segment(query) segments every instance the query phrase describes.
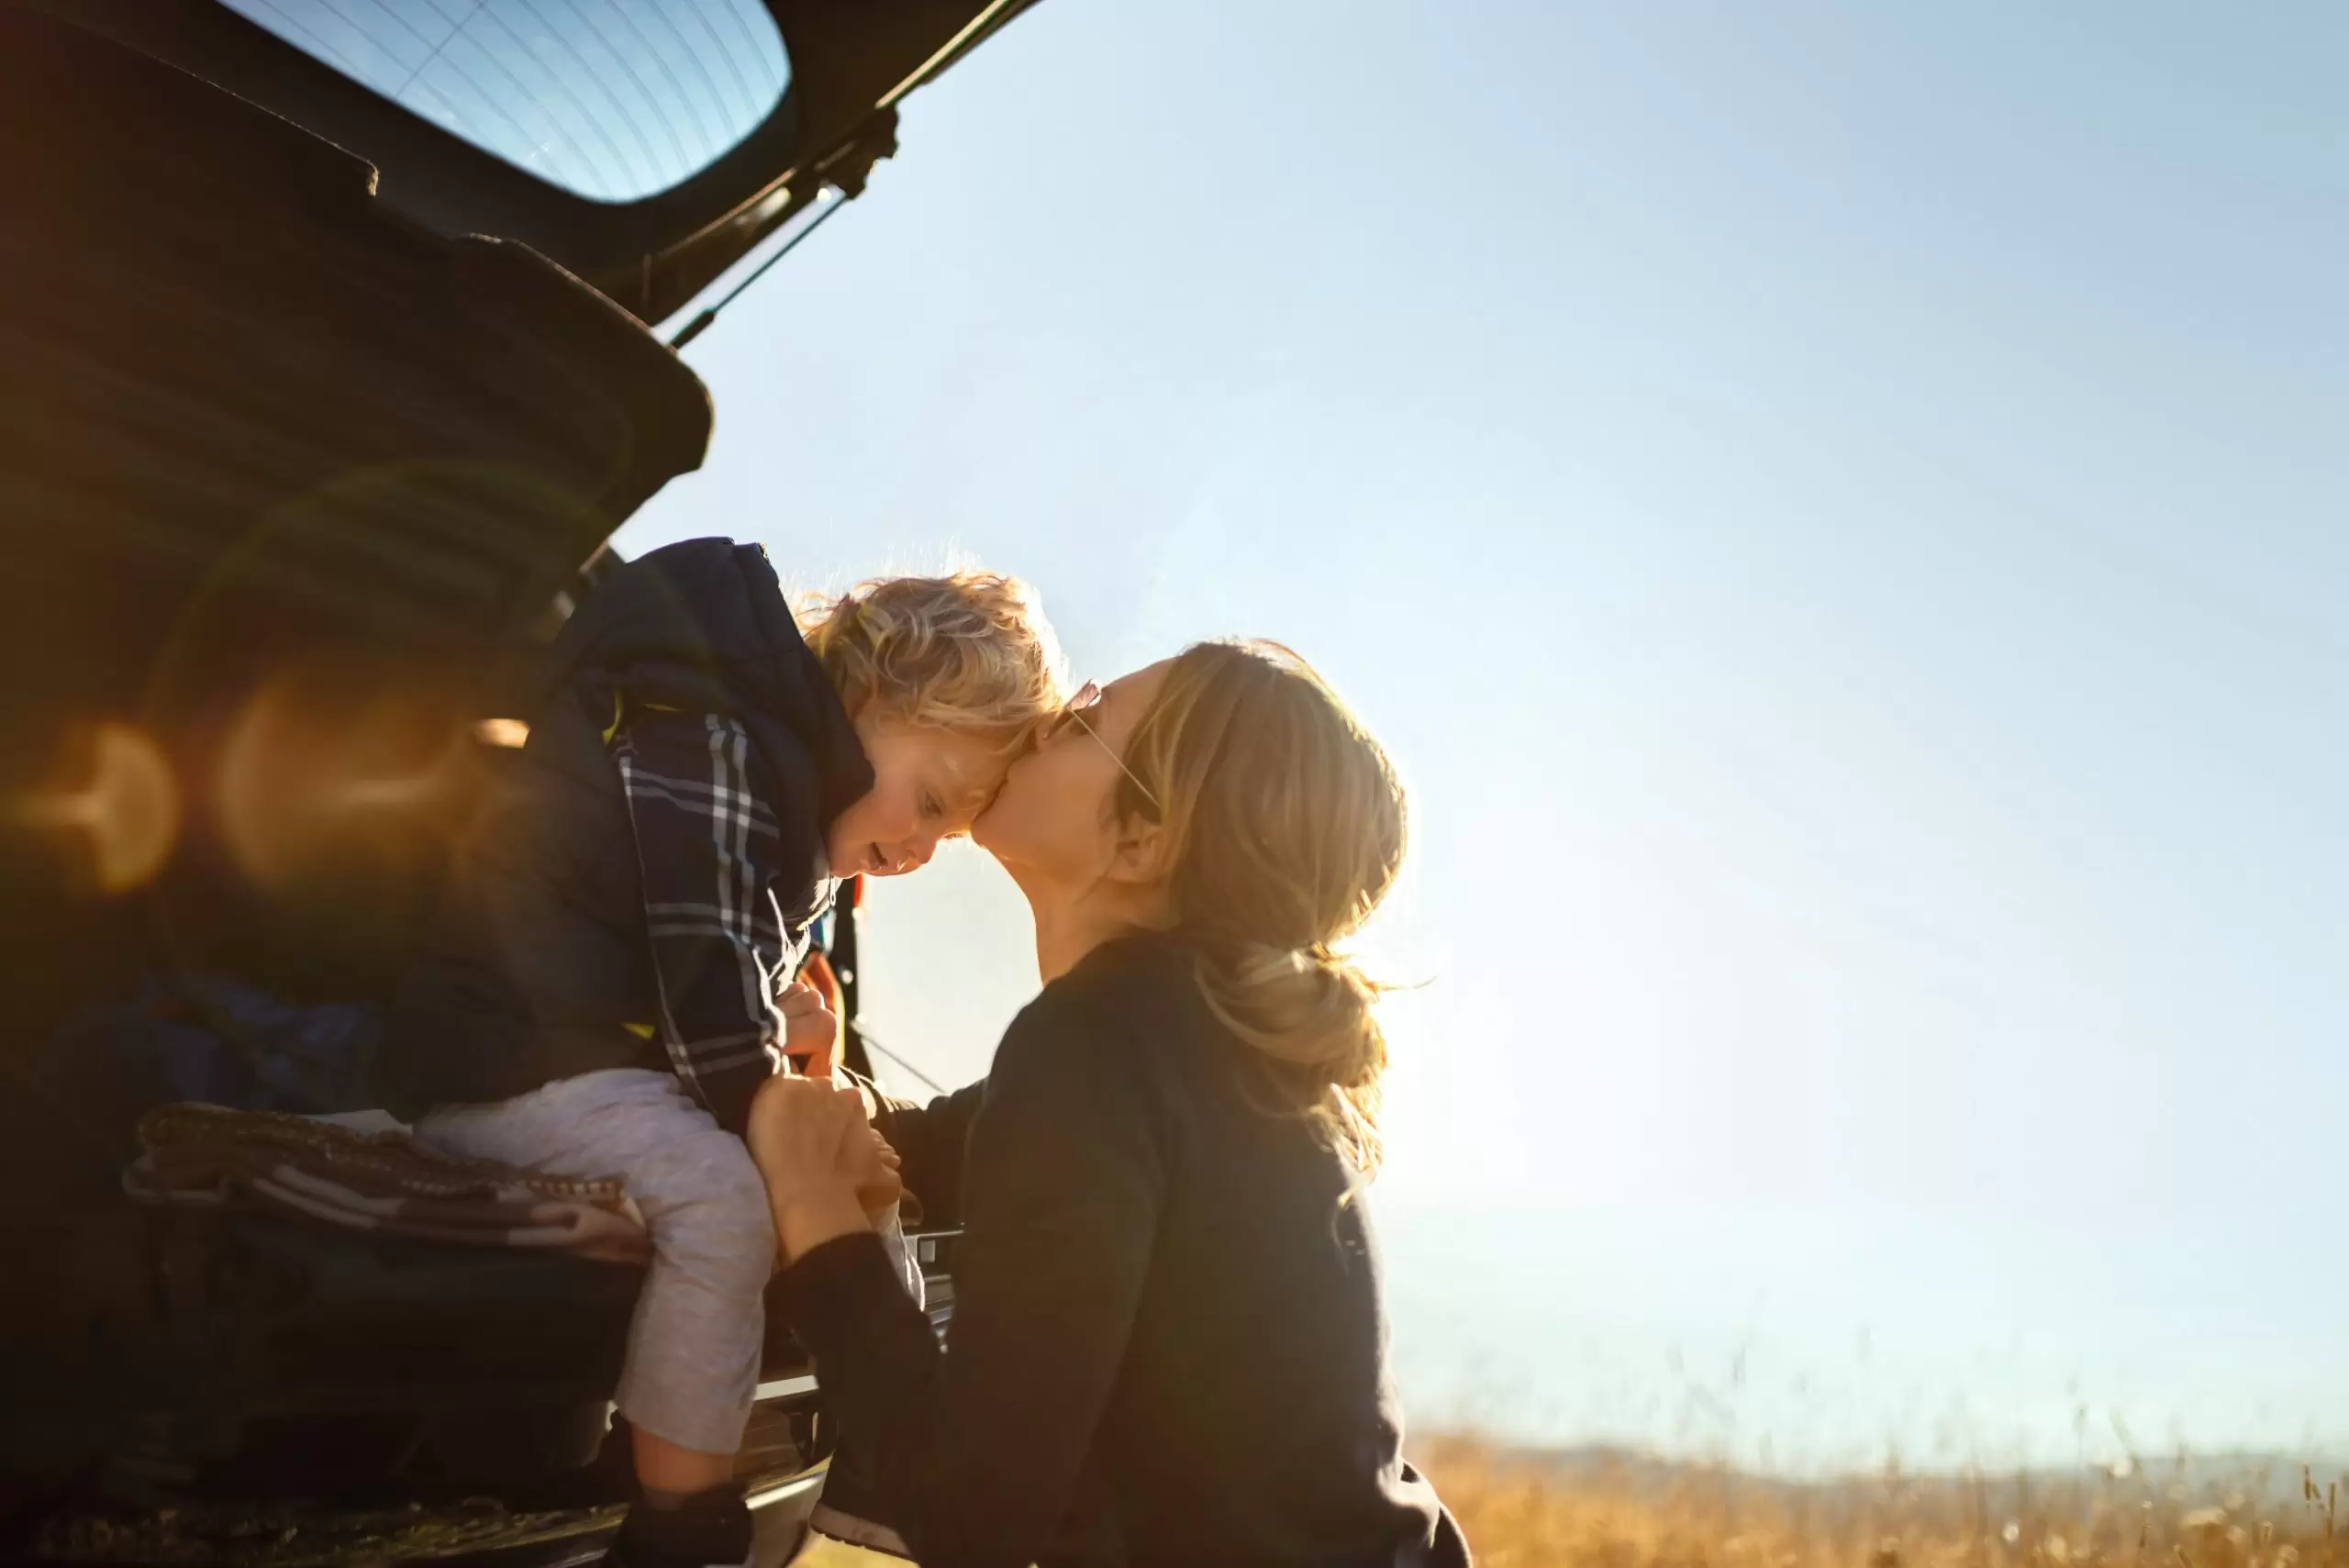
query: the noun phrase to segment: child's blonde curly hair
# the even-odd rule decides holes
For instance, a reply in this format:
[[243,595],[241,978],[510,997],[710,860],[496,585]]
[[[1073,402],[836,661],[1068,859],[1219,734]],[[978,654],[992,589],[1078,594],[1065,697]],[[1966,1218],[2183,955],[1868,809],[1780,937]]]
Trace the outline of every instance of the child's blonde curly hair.
[[1065,700],[1065,678],[1057,642],[1032,587],[1018,578],[966,569],[939,577],[903,576],[870,579],[837,596],[804,596],[796,606],[802,631],[852,717],[872,707],[878,716],[905,725],[998,738],[1007,752],[1023,744],[1041,721],[1057,713]]

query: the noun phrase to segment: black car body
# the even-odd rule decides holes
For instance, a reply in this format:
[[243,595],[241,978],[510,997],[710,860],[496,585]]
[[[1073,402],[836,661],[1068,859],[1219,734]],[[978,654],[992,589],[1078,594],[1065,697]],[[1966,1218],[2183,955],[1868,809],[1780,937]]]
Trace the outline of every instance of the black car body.
[[[278,31],[209,0],[0,6],[0,939],[6,955],[0,1232],[19,1284],[0,1301],[0,1524],[13,1551],[108,1560],[328,1560],[471,1551],[518,1562],[591,1556],[624,1494],[624,1469],[598,1451],[637,1274],[615,1264],[361,1238],[265,1216],[139,1209],[117,1187],[132,1129],[26,1068],[61,1019],[160,973],[228,973],[296,1000],[382,997],[429,915],[449,844],[501,764],[496,722],[520,712],[534,654],[594,575],[607,537],[666,482],[702,462],[711,409],[699,382],[651,329],[823,196],[858,194],[874,160],[894,150],[896,102],[1003,26],[1025,0],[766,0],[789,85],[696,157],[642,159],[628,200],[565,189],[368,85],[332,36],[297,47],[299,6],[277,5]],[[829,1445],[809,1369],[778,1325],[741,1471],[779,1519],[807,1500]],[[584,81],[628,54],[618,12]],[[674,47],[633,61],[643,75],[696,65]]]

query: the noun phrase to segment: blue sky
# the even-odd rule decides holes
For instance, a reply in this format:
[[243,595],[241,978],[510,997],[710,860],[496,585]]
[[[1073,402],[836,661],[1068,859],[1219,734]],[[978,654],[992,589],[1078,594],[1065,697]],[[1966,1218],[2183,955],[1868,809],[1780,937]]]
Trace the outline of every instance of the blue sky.
[[[1426,1416],[1821,1463],[1878,1452],[2069,1458],[2087,1407],[2092,1441],[2349,1445],[2343,1129],[2349,1127],[2349,165],[2341,157],[2349,15],[2333,6],[1215,4],[1144,7],[1052,0],[907,106],[898,161],[687,352],[718,401],[713,454],[621,535],[627,550],[707,531],[759,539],[802,584],[940,565],[951,549],[1037,581],[1080,673],[1110,676],[1206,635],[1278,635],[1320,664],[1393,749],[1415,794],[1415,861],[1370,951],[1398,979],[1393,1168],[1380,1185],[1406,1396]],[[874,1027],[937,1077],[969,1078],[1035,979],[1015,895],[972,853],[875,898]]]

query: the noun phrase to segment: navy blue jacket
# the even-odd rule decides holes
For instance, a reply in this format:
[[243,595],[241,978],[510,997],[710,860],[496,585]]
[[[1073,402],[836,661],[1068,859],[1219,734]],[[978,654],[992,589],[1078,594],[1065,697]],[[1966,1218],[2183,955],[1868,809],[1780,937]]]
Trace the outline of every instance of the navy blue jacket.
[[501,784],[459,849],[434,935],[395,995],[375,1088],[387,1107],[409,1118],[434,1106],[501,1100],[581,1073],[623,1066],[669,1066],[725,1125],[739,1130],[751,1094],[774,1066],[773,994],[796,970],[810,924],[832,893],[824,855],[829,825],[872,785],[872,770],[831,683],[800,636],[773,569],[760,548],[711,538],[671,545],[615,571],[580,605],[551,648],[516,777]]

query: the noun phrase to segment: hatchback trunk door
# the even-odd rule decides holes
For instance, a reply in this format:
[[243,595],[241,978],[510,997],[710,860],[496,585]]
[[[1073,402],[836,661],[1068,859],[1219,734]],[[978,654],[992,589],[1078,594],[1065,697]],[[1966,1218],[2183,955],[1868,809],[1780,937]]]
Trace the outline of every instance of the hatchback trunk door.
[[380,0],[334,6],[233,0],[45,0],[42,6],[171,62],[298,124],[375,166],[388,208],[444,237],[480,233],[521,242],[580,276],[646,322],[662,321],[831,183],[855,195],[874,160],[895,150],[896,104],[992,36],[1035,0],[703,0],[685,6],[635,0],[484,0],[462,6],[429,0]]

